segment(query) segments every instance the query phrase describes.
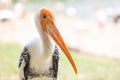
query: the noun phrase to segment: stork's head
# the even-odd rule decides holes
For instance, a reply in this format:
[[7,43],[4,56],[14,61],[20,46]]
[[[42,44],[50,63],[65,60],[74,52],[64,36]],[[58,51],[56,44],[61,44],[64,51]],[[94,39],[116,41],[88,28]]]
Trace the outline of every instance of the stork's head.
[[63,54],[64,52],[70,62],[76,74],[77,74],[77,69],[75,64],[73,60],[71,55],[70,54],[70,53],[63,40],[57,28],[54,23],[55,18],[54,17],[53,13],[47,9],[45,8],[41,9],[41,11],[37,14],[40,16],[37,16],[37,19],[39,19],[39,24],[41,25],[42,29],[43,33],[44,32],[51,37],[60,48],[63,52]]

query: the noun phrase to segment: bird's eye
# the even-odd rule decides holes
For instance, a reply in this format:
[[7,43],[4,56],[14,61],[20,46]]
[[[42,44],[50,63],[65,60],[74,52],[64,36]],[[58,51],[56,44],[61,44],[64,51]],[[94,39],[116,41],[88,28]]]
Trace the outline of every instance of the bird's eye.
[[43,19],[46,19],[46,15],[45,16],[44,14]]

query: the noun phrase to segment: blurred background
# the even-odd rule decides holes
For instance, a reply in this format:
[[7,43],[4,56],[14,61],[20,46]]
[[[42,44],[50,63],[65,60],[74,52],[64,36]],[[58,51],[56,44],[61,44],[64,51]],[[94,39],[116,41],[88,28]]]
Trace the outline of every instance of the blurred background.
[[78,76],[78,80],[120,80],[120,75],[119,77],[120,71],[120,0],[0,0],[0,80],[19,80],[18,75],[18,62],[20,53],[22,48],[25,44],[26,43],[32,39],[38,36],[38,35],[34,22],[34,17],[35,13],[43,7],[45,7],[49,9],[55,14],[56,24],[58,28],[66,43],[71,51],[73,57],[78,67],[79,73],[77,78],[73,71],[71,66],[65,56],[61,53],[60,64],[60,68],[58,78],[58,80],[77,80]]

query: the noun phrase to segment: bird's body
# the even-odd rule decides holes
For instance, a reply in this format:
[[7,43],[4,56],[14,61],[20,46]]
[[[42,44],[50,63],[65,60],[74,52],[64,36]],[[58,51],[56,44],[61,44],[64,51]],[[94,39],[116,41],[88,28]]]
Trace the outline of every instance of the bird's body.
[[23,50],[20,57],[19,66],[19,72],[20,80],[57,80],[58,69],[59,61],[59,53],[58,49],[56,45],[53,41],[54,40],[58,45],[66,54],[66,55],[70,61],[76,73],[77,73],[77,70],[75,65],[70,54],[63,41],[53,22],[54,20],[54,18],[50,11],[46,9],[42,9],[41,11],[37,13],[35,17],[35,21],[37,28],[38,31],[40,36],[39,37],[39,38],[34,40],[26,45]]
[[55,46],[55,44],[48,48],[50,50],[48,51],[52,50],[53,51],[49,52],[49,54],[52,55],[47,58],[43,57],[40,53],[42,53],[41,50],[42,52],[41,46],[40,39],[36,39],[34,40],[24,47],[24,48],[21,54],[20,59],[19,68],[20,68],[19,70],[21,79],[20,80],[24,79],[23,80],[29,79],[27,80],[56,80],[57,78],[58,69],[59,59],[59,54],[57,46]]

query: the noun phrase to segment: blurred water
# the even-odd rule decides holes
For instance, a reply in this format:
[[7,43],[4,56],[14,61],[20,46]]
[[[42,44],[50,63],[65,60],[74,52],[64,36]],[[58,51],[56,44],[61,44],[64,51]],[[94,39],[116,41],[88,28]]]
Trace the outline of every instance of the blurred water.
[[64,0],[66,1],[62,0],[50,0],[52,1],[44,0],[45,1],[41,0],[40,1],[30,2],[27,4],[27,8],[31,11],[35,11],[42,7],[46,7],[52,9],[53,9],[53,5],[54,5],[58,2],[56,1],[61,1],[63,3],[64,7],[64,9],[62,13],[63,15],[65,13],[65,9],[69,7],[71,7],[75,8],[76,12],[77,10],[76,17],[85,18],[91,19],[92,16],[93,18],[93,14],[96,7],[98,6],[104,9],[110,7],[115,8],[119,8],[120,7],[119,3],[120,5],[120,0]]

